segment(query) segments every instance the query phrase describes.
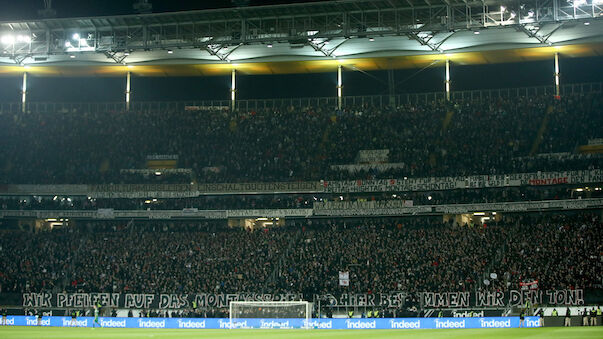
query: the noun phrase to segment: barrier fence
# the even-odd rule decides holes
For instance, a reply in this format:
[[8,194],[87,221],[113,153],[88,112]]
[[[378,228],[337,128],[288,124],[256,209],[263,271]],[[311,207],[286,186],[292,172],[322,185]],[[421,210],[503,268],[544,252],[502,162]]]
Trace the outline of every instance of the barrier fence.
[[[425,93],[408,93],[391,96],[385,95],[361,96],[343,96],[342,101],[343,107],[371,106],[380,107],[391,105],[416,104],[434,101],[442,101],[446,99],[445,92],[429,92]],[[32,112],[88,112],[92,113],[111,112],[119,112],[127,110],[125,102],[28,102],[26,110]],[[308,97],[302,98],[247,99],[236,100],[235,105],[237,110],[250,110],[292,106],[297,107],[337,107],[337,97]],[[451,100],[468,100],[481,99],[512,98],[524,96],[547,95],[555,95],[555,90],[553,86],[533,86],[529,87],[456,91],[451,92]],[[148,112],[184,111],[188,107],[216,107],[230,108],[231,100],[172,101],[157,101],[139,102],[134,99],[130,104],[130,111]],[[602,93],[603,83],[586,83],[566,84],[561,86],[561,95],[589,93]],[[22,112],[22,105],[19,101],[10,103],[0,103],[0,112]]]
[[[96,325],[93,317],[79,317],[74,320],[70,317],[49,316],[40,318],[33,316],[7,316],[5,325],[16,326],[65,327],[106,327],[110,328],[195,329],[288,329],[300,328],[321,329],[435,329],[488,328],[517,328],[521,325],[519,317],[485,317],[463,318],[380,318],[376,319],[366,318],[335,319],[315,318],[308,322],[304,319],[296,318],[261,319],[257,318],[241,319],[231,321],[225,318],[134,318],[100,317]],[[532,328],[540,326],[540,317],[526,317],[522,327]]]

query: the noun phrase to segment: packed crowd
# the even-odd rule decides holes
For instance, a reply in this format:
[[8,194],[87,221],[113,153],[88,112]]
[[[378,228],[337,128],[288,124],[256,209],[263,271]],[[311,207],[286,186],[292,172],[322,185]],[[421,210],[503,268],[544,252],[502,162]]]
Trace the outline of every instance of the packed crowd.
[[[394,108],[357,107],[339,111],[326,107],[286,108],[240,112],[212,111],[208,112],[106,113],[52,113],[0,114],[0,146],[0,183],[46,184],[69,183],[174,182],[190,182],[191,176],[158,176],[147,178],[120,174],[121,169],[145,168],[146,155],[178,155],[178,167],[192,169],[196,182],[228,182],[285,181],[396,176],[400,175],[416,177],[503,173],[582,168],[600,166],[600,159],[556,159],[542,158],[527,160],[521,158],[535,153],[570,152],[591,138],[601,137],[599,126],[603,125],[603,102],[597,93],[581,96],[568,96],[558,100],[547,97],[531,97],[417,104],[407,104]],[[331,169],[331,165],[354,163],[358,150],[389,149],[389,162],[401,164],[395,171],[371,171],[353,174]]]
[[[0,292],[57,291],[156,293],[220,293],[243,292],[272,293],[333,293],[346,292],[369,293],[400,291],[414,292],[429,291],[472,291],[476,289],[518,289],[523,280],[538,280],[539,289],[553,289],[601,287],[603,241],[600,215],[582,214],[576,215],[513,216],[482,226],[458,225],[452,222],[443,223],[441,217],[425,217],[394,219],[312,219],[289,222],[288,226],[269,228],[253,231],[227,227],[217,222],[89,222],[57,231],[33,233],[4,230],[0,239]],[[350,286],[339,286],[338,271],[350,271]],[[483,278],[497,272],[498,278],[485,286]]]

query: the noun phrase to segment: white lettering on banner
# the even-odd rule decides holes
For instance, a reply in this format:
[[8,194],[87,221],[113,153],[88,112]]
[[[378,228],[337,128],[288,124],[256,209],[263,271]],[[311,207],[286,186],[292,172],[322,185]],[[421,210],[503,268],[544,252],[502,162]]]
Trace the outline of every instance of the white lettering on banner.
[[181,328],[193,328],[197,329],[206,327],[206,322],[205,320],[201,321],[189,320],[184,320],[178,319],[178,327]]
[[596,170],[592,170],[557,172],[548,172],[526,173],[499,175],[480,175],[461,177],[442,177],[420,178],[394,179],[365,180],[347,181],[322,181],[326,193],[385,192],[392,191],[404,192],[413,191],[448,190],[463,188],[479,188],[536,185],[553,185],[575,183],[585,183],[600,182],[603,175],[603,170]]
[[345,321],[345,322],[348,329],[376,329],[376,322],[375,320],[371,321],[353,320],[349,320],[349,319]]
[[504,297],[504,293],[501,291],[490,292],[486,291],[476,291],[476,306],[481,307],[505,307]]
[[420,322],[418,319],[415,321],[407,321],[403,320],[399,321],[393,319],[391,320],[390,321],[390,325],[392,329],[420,329]]
[[465,320],[456,321],[452,320],[446,320],[442,321],[438,319],[435,319],[436,328],[438,329],[443,328],[443,329],[454,328],[465,328]]
[[316,320],[312,320],[310,321],[304,320],[304,323],[305,327],[309,328],[318,329],[333,329],[332,320],[326,321],[322,321],[320,322]]
[[[22,293],[22,306],[26,308],[88,308],[99,302],[102,306],[114,308],[153,309],[177,309],[188,308],[195,302],[200,308],[209,307],[216,307],[221,308],[228,307],[232,301],[295,301],[303,299],[303,295],[298,293],[284,294],[243,293],[225,294],[206,293],[196,294],[164,294],[160,295],[146,294],[90,293],[60,293],[56,294],[48,293]],[[529,300],[532,304],[578,306],[585,303],[583,290],[554,290],[550,291],[538,290],[511,290],[505,293],[480,291],[472,294],[468,292],[419,292],[420,302],[423,308],[447,308],[468,309],[474,307],[490,307],[497,308],[523,305]],[[327,294],[317,294],[310,297],[315,301],[322,300],[333,306],[401,307],[409,294],[405,292],[391,292],[389,293],[343,293],[339,295]]]
[[480,326],[483,328],[510,328],[511,326],[511,321],[510,319],[504,320],[498,320],[492,319],[490,320],[480,319]]
[[122,328],[126,328],[126,319],[120,320],[110,319],[106,320],[101,318],[99,322],[100,322],[101,327],[107,327]]
[[525,322],[525,326],[528,327],[540,327],[540,322],[538,320],[534,320],[526,319]]
[[[62,326],[65,327],[74,327],[72,326],[79,327],[87,327],[88,325],[88,320],[86,319],[80,319],[75,321],[75,325],[69,318],[62,318]],[[101,322],[101,327],[105,327],[106,326],[102,325],[102,320]],[[122,327],[125,327],[125,319],[124,322],[124,326]]]
[[266,329],[281,328],[290,328],[289,321],[284,321],[278,322],[280,321],[270,320],[260,319],[260,328]]
[[358,163],[383,163],[388,162],[389,154],[389,149],[375,149],[373,150],[359,150],[357,154],[356,161]]
[[220,319],[219,320],[219,328],[224,329],[234,329],[239,328],[244,329],[249,328],[247,321],[227,321]]
[[[7,319],[3,320],[3,322],[0,322],[0,324],[7,325],[15,325],[15,318],[9,318],[11,319]],[[6,323],[3,323],[4,321]]]
[[413,200],[385,200],[381,201],[332,201],[314,202],[314,210],[319,210],[326,209],[324,210],[349,209],[389,209],[404,208],[413,207]]
[[188,295],[184,294],[185,295],[177,294],[161,294],[159,298],[159,308],[164,309],[177,309],[184,308],[189,306],[188,299]]
[[151,294],[125,294],[125,308],[149,308],[155,299],[155,295]]
[[51,303],[52,294],[48,293],[25,293],[22,295],[23,301],[23,306],[26,307],[37,307],[35,308],[41,307],[48,308],[52,307],[52,301]]
[[481,311],[452,311],[452,316],[455,317],[459,317],[463,318],[470,317],[484,317],[485,315],[483,310]]
[[227,210],[226,213],[227,217],[289,217],[293,216],[304,217],[308,217],[312,215],[313,211],[312,209],[258,209],[256,210]]
[[26,317],[26,325],[29,326],[50,326],[50,319],[44,319],[42,318],[38,324],[38,319],[35,317]]
[[470,292],[444,292],[440,293],[432,292],[421,292],[421,298],[423,307],[438,308],[454,308],[465,308],[469,307]]
[[158,321],[150,319],[147,320],[139,319],[138,322],[139,327],[142,328],[165,328],[165,320]]

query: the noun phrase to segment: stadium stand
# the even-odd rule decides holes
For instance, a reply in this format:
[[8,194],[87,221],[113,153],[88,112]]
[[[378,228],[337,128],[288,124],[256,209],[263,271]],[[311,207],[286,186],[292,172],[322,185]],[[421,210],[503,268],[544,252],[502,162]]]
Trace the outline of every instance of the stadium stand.
[[[409,104],[394,108],[352,107],[340,111],[327,107],[286,107],[255,111],[236,112],[216,111],[200,114],[196,112],[111,112],[95,113],[81,112],[61,113],[1,114],[0,121],[6,132],[0,136],[1,179],[3,183],[44,184],[148,183],[287,181],[329,179],[387,178],[401,174],[412,177],[494,174],[596,168],[600,168],[600,158],[587,159],[534,157],[525,159],[538,153],[573,152],[577,146],[586,144],[589,139],[598,137],[598,126],[603,125],[603,104],[598,93],[569,96],[558,99],[533,96],[516,99],[480,100],[467,100],[450,103],[438,101],[419,105]],[[352,164],[359,149],[390,149],[390,162],[402,165],[394,170],[348,172],[334,169],[330,165]],[[178,167],[192,169],[193,174],[181,173],[146,177],[119,173],[123,169],[143,168],[146,154],[173,154],[178,156]],[[546,119],[545,130],[539,130]]]
[[[308,296],[316,293],[342,291],[365,293],[397,291],[465,291],[477,289],[505,290],[518,287],[522,279],[537,279],[542,289],[588,288],[600,286],[601,262],[590,254],[602,251],[600,216],[584,213],[569,215],[513,215],[487,225],[473,226],[442,222],[441,218],[431,217],[396,219],[337,219],[298,221],[287,227],[256,230],[230,229],[219,223],[197,222],[86,222],[75,228],[33,234],[21,231],[3,231],[0,244],[4,260],[0,284],[2,292],[65,291],[78,292],[187,293],[202,291],[230,293],[254,291],[270,293],[303,293]],[[336,271],[350,267],[354,283],[347,287],[338,286]],[[481,283],[482,276],[496,271],[502,277],[488,287]]]

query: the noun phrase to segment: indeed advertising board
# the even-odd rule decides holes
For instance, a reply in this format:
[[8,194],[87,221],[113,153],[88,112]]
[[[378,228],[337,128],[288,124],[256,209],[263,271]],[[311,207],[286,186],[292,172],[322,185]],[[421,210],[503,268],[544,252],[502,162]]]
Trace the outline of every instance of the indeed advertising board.
[[[232,322],[228,319],[220,318],[121,318],[103,317],[99,318],[99,324],[94,324],[93,317],[79,317],[74,323],[70,317],[61,317],[55,316],[43,317],[39,323],[37,318],[32,316],[8,316],[6,325],[21,326],[81,327],[135,328],[202,329],[249,329],[253,328],[276,329],[305,328],[306,319],[261,319],[257,318],[243,319],[238,319]],[[446,329],[469,328],[518,328],[520,322],[518,317],[486,317],[460,318],[380,318],[376,319],[364,318],[340,319],[313,319],[307,324],[309,328],[320,329]],[[526,317],[524,327],[539,327],[539,317]]]

